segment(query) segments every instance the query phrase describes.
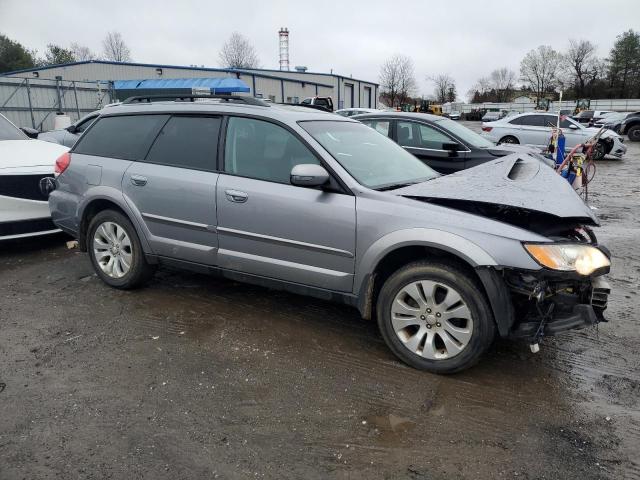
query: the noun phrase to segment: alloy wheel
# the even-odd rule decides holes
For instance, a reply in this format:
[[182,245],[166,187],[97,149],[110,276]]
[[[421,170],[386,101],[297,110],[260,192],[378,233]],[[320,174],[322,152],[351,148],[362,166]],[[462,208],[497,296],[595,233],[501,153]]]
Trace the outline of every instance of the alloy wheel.
[[133,258],[133,252],[131,240],[124,228],[114,222],[103,222],[95,231],[93,241],[93,252],[97,264],[104,273],[110,277],[118,279],[123,277],[130,271]]
[[426,359],[437,360],[452,358],[462,352],[467,346],[473,334],[473,320],[471,311],[458,292],[452,287],[441,282],[425,280],[411,283],[401,288],[395,297],[391,309],[391,320],[393,328],[397,336],[404,346],[413,353]]

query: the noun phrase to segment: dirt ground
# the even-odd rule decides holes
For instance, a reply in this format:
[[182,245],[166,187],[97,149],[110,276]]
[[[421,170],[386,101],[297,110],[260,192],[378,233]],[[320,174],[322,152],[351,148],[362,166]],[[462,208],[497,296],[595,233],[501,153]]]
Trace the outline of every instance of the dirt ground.
[[0,479],[205,479],[275,478],[280,479],[577,479],[640,478],[640,334],[638,330],[640,254],[639,184],[640,144],[632,144],[624,161],[600,161],[590,200],[603,222],[596,235],[613,251],[609,324],[547,340],[537,355],[524,345],[498,341],[484,360],[472,370],[447,378],[417,371],[398,362],[384,345],[374,323],[363,321],[348,307],[184,272],[162,270],[148,287],[131,293],[109,289],[96,278],[85,254],[66,248],[64,236],[0,245]]

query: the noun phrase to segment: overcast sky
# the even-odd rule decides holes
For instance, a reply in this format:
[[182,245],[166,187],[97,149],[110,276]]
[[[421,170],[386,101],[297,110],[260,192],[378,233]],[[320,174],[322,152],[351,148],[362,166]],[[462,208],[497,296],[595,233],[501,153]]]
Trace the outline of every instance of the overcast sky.
[[432,94],[433,86],[426,78],[441,73],[448,73],[456,80],[458,93],[464,96],[477,79],[496,68],[506,66],[518,72],[520,60],[526,52],[544,43],[560,50],[565,48],[569,38],[586,38],[597,44],[601,56],[607,55],[617,35],[626,30],[640,27],[640,0],[510,0],[438,0],[422,1],[300,0],[178,1],[168,2],[144,0],[75,1],[65,0],[0,0],[0,33],[42,53],[49,42],[68,47],[71,42],[83,44],[100,53],[102,39],[108,31],[120,31],[131,49],[133,60],[144,63],[219,66],[218,55],[221,46],[234,30],[248,37],[255,47],[263,68],[278,68],[278,30],[285,25],[290,31],[290,64],[308,66],[310,71],[329,72],[377,82],[381,63],[394,53],[406,54],[414,60],[418,94]]

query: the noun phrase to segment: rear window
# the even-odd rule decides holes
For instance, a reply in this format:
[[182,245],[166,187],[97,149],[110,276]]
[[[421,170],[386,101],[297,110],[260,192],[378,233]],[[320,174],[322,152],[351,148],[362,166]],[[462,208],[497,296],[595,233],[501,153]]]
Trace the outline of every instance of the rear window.
[[80,139],[73,151],[82,154],[131,160],[143,160],[159,130],[168,119],[168,115],[128,115],[124,116],[102,117]]
[[217,117],[204,117],[174,116],[164,125],[147,156],[146,161],[150,163],[186,168],[212,171],[216,171],[217,148],[221,119]]

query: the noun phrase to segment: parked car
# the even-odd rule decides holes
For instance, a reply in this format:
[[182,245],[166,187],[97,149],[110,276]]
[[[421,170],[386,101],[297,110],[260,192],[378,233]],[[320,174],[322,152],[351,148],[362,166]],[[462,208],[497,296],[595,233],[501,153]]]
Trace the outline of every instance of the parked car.
[[620,129],[620,134],[626,134],[630,140],[636,142],[640,141],[640,112],[636,112],[630,114],[625,118],[621,124]]
[[449,112],[448,118],[449,118],[452,120],[460,120],[461,116],[461,112],[456,110]]
[[[488,123],[483,123],[482,130],[483,136],[491,141],[499,143],[524,144],[544,148],[549,144],[553,129],[557,124],[557,115],[540,112],[530,112]],[[578,144],[585,142],[596,134],[599,129],[587,127],[565,116],[560,122],[560,126],[566,139],[566,146],[567,152]],[[600,159],[609,154],[619,158],[625,154],[627,149],[619,135],[609,129],[602,134],[598,143],[594,148],[594,159]]]
[[528,153],[542,159],[539,149],[518,145],[503,145],[497,146],[480,135],[459,123],[444,117],[420,113],[388,112],[379,112],[371,114],[360,115],[353,118],[387,136],[425,163],[440,173],[448,174],[476,166],[516,152]]
[[300,105],[317,109],[324,111],[333,112],[334,108],[333,102],[331,97],[324,97],[317,96],[313,97],[309,97],[304,99],[300,102]]
[[572,117],[576,122],[584,124],[589,124],[592,118],[601,118],[604,114],[611,113],[610,111],[590,110],[583,110],[576,115]]
[[95,121],[99,114],[97,111],[89,114],[83,117],[74,123],[65,128],[53,130],[46,132],[40,133],[37,138],[40,140],[55,143],[69,147],[73,146],[73,145],[84,131]]
[[39,183],[43,177],[53,177],[55,160],[69,148],[58,145],[31,139],[0,113],[0,241],[54,233],[61,231],[51,222],[47,198],[39,190]]
[[589,124],[590,127],[597,128],[599,129],[604,126],[604,127],[613,131],[619,134],[621,125],[624,120],[628,115],[628,112],[613,112],[603,116],[603,117]]
[[113,288],[128,289],[143,285],[160,265],[173,265],[354,305],[364,318],[376,318],[383,337],[392,352],[411,366],[439,373],[452,373],[472,366],[490,346],[495,335],[537,342],[540,336],[596,324],[603,319],[609,289],[602,276],[609,271],[609,252],[597,243],[588,227],[599,224],[594,214],[564,179],[527,154],[515,154],[444,178],[388,138],[355,120],[288,106],[268,104],[252,98],[237,97],[236,102],[170,102],[122,105],[106,111],[58,161],[60,169],[49,203],[55,225],[78,238],[80,250],[87,251],[98,277]]
[[503,116],[501,112],[487,111],[482,117],[482,121],[485,122],[494,121],[503,118]]
[[368,113],[371,113],[380,111],[380,110],[369,108],[346,108],[348,109],[344,109],[336,110],[335,113],[341,115],[341,116],[350,117],[356,115]]

